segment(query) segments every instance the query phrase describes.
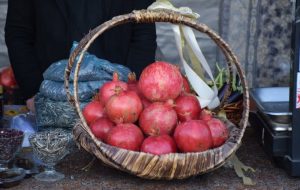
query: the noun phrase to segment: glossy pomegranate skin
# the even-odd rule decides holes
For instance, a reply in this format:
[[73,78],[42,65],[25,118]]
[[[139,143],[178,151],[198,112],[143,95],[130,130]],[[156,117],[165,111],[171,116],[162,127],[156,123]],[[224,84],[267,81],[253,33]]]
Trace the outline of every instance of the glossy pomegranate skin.
[[187,93],[191,93],[191,89],[187,78],[186,76],[182,75],[183,81],[183,92]]
[[142,131],[135,125],[131,123],[127,123],[123,124],[119,124],[115,127],[110,130],[107,137],[107,143],[110,145],[125,149],[136,151],[139,151],[144,138]]
[[95,136],[95,137],[104,142],[106,142],[106,139],[109,131],[114,127],[115,127],[114,123],[109,120],[108,118],[104,117],[102,117],[93,122],[90,126],[90,128],[92,132]]
[[220,120],[216,118],[211,118],[213,119],[209,120],[206,122],[209,127],[210,130],[212,135],[213,145],[214,148],[223,145],[225,142],[229,137],[229,132],[225,124]]
[[0,81],[1,85],[2,85],[7,88],[16,88],[17,86],[17,84],[14,74],[12,67],[8,67],[4,69],[3,69],[0,74]]
[[141,92],[146,98],[152,102],[159,101],[165,101],[169,99],[175,99],[179,95],[182,90],[183,84],[181,73],[177,67],[169,63],[165,62],[155,62],[146,67],[142,72],[138,83],[138,87]]
[[85,119],[88,125],[90,124],[99,118],[104,117],[105,115],[105,109],[103,105],[98,101],[93,101],[89,103],[88,103],[84,108],[82,112]]
[[204,121],[208,121],[212,119],[213,117],[212,112],[208,110],[204,109],[200,112],[199,117],[199,119]]
[[140,91],[138,87],[138,80],[137,82],[135,73],[129,73],[128,78],[128,83],[127,81],[128,86],[128,90],[135,91],[140,98],[142,102],[143,106],[143,108],[149,107],[148,106],[152,103],[147,99],[146,99]]
[[122,123],[133,123],[137,121],[141,112],[142,112],[143,106],[141,101],[136,92],[132,91],[122,91],[112,96],[105,105],[106,109],[107,116],[108,116],[110,120],[117,124]]
[[201,108],[198,99],[192,94],[182,93],[175,101],[175,107],[174,107],[180,121],[183,122],[185,121],[198,119],[200,112],[201,114]]
[[99,101],[103,103],[105,105],[106,103],[110,98],[112,96],[115,94],[115,90],[117,86],[122,88],[122,89],[126,91],[128,88],[128,84],[124,82],[119,80],[118,74],[116,73],[117,72],[113,73],[113,80],[105,83],[102,86],[99,90],[99,96],[98,94],[99,100]]
[[134,91],[138,94],[139,93],[138,90],[138,83],[136,79],[136,76],[134,72],[132,72],[128,74],[128,80],[127,84],[128,86],[128,90]]
[[171,105],[169,105],[169,103],[156,102],[154,103],[153,103],[143,110],[140,116],[139,121],[139,125],[145,134],[151,136],[155,136],[167,134],[171,135],[173,132],[176,126],[177,122],[177,115],[175,111]]
[[168,135],[163,135],[161,136],[150,136],[145,139],[141,147],[141,151],[144,152],[153,154],[158,155],[166,154],[171,153],[175,153],[177,150],[177,148],[174,140]]
[[150,104],[151,106],[151,102],[142,95],[139,96],[142,102],[143,106],[144,109],[148,107]]
[[212,147],[213,144],[211,132],[210,132],[209,128],[205,122],[200,120],[190,120],[179,124],[176,128],[174,134],[174,138],[176,143],[179,150],[183,152],[200,152],[205,151]]

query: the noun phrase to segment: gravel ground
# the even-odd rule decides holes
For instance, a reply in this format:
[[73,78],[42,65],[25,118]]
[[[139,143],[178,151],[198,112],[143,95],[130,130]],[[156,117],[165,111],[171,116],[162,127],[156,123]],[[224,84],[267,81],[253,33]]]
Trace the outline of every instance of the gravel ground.
[[128,189],[133,190],[137,189],[150,190],[180,189],[184,190],[209,189],[224,190],[228,189],[233,190],[249,189],[270,190],[295,190],[300,189],[300,178],[291,178],[281,169],[276,167],[268,158],[258,143],[257,143],[253,129],[249,128],[248,129],[244,137],[244,143],[237,152],[239,159],[245,164],[254,168],[257,172],[246,174],[256,182],[256,186],[247,186],[243,185],[242,180],[238,178],[233,169],[223,167],[211,173],[183,180],[163,181],[145,180],[111,168],[101,164],[98,160],[88,172],[82,171],[81,168],[87,164],[91,160],[92,156],[87,153],[82,151],[78,151],[68,156],[58,165],[57,169],[66,175],[65,179],[56,183],[44,183],[36,181],[34,178],[29,178],[25,180],[18,186],[13,188],[22,190],[45,189],[67,190],[70,189],[83,189],[87,190],[92,189]]

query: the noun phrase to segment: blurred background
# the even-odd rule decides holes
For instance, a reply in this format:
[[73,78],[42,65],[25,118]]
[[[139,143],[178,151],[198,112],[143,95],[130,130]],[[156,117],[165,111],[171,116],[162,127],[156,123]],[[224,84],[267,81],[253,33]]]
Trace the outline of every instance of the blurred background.
[[[229,44],[237,55],[247,74],[250,87],[273,86],[285,86],[289,83],[291,44],[290,40],[291,34],[291,25],[293,17],[293,0],[196,0],[171,0],[176,7],[185,6],[191,7],[196,12],[200,14],[199,21],[206,24],[222,36]],[[179,63],[179,59],[170,25],[166,24],[157,24],[158,44],[163,54],[167,60],[175,63]],[[4,39],[4,29],[7,6],[7,0],[0,0],[0,68],[9,65],[9,61]],[[210,64],[222,63],[222,58],[218,49],[206,36],[196,33],[198,41]]]

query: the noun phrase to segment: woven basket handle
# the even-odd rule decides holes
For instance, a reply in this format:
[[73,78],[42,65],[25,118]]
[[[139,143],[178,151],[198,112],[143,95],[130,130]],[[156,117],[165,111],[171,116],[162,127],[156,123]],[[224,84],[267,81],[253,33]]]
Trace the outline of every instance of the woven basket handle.
[[[241,121],[240,125],[242,130],[237,139],[238,142],[240,142],[247,124],[249,112],[249,94],[248,87],[246,81],[245,75],[236,57],[225,41],[207,26],[205,24],[199,23],[195,20],[182,15],[173,11],[165,10],[157,10],[153,11],[147,10],[141,10],[139,11],[134,11],[131,13],[115,17],[92,30],[82,39],[76,48],[71,55],[67,66],[65,72],[65,87],[67,92],[68,100],[75,106],[80,118],[82,121],[84,129],[93,137],[93,135],[90,130],[83,116],[79,105],[78,92],[78,78],[80,66],[82,62],[83,56],[86,51],[95,40],[95,39],[107,30],[116,26],[130,22],[135,23],[144,23],[167,22],[174,24],[182,24],[190,27],[209,36],[217,45],[222,51],[227,61],[229,71],[233,70],[232,69],[232,64],[235,65],[238,74],[240,78],[243,90],[243,112]],[[74,97],[70,94],[69,87],[69,79],[71,70],[75,62],[76,58],[78,59],[75,69],[74,78]]]

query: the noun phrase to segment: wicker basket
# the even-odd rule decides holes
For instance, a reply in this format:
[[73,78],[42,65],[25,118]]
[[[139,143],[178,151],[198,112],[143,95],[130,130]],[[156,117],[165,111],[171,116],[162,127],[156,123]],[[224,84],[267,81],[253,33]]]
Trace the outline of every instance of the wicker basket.
[[243,100],[239,100],[239,101],[224,105],[223,110],[224,110],[229,121],[230,121],[234,124],[238,126],[240,125],[240,122],[242,118],[243,108]]
[[[223,165],[228,158],[238,149],[246,127],[249,111],[249,95],[247,86],[245,76],[237,59],[229,47],[218,35],[205,25],[197,22],[197,21],[171,11],[161,10],[154,11],[143,10],[131,12],[132,13],[115,17],[92,30],[89,34],[84,37],[70,57],[68,65],[65,72],[65,86],[68,92],[69,86],[69,82],[70,72],[74,64],[76,56],[80,56],[76,65],[74,79],[74,97],[68,93],[69,101],[75,106],[80,118],[73,130],[74,138],[84,149],[93,154],[99,159],[108,165],[118,169],[143,178],[152,179],[181,179],[196,175],[202,174],[213,170]],[[228,69],[231,70],[233,64],[236,68],[242,83],[244,95],[243,102],[243,110],[240,128],[234,127],[236,126],[228,121],[225,122],[230,129],[230,137],[225,144],[220,147],[203,152],[193,153],[174,153],[160,156],[139,152],[122,149],[108,145],[96,139],[90,130],[84,118],[80,109],[77,92],[78,90],[78,75],[83,54],[95,40],[99,36],[107,30],[115,26],[129,22],[136,23],[144,23],[167,22],[175,24],[181,24],[192,27],[198,31],[206,34],[215,42],[225,55],[228,63]],[[219,106],[224,107],[224,102]]]

